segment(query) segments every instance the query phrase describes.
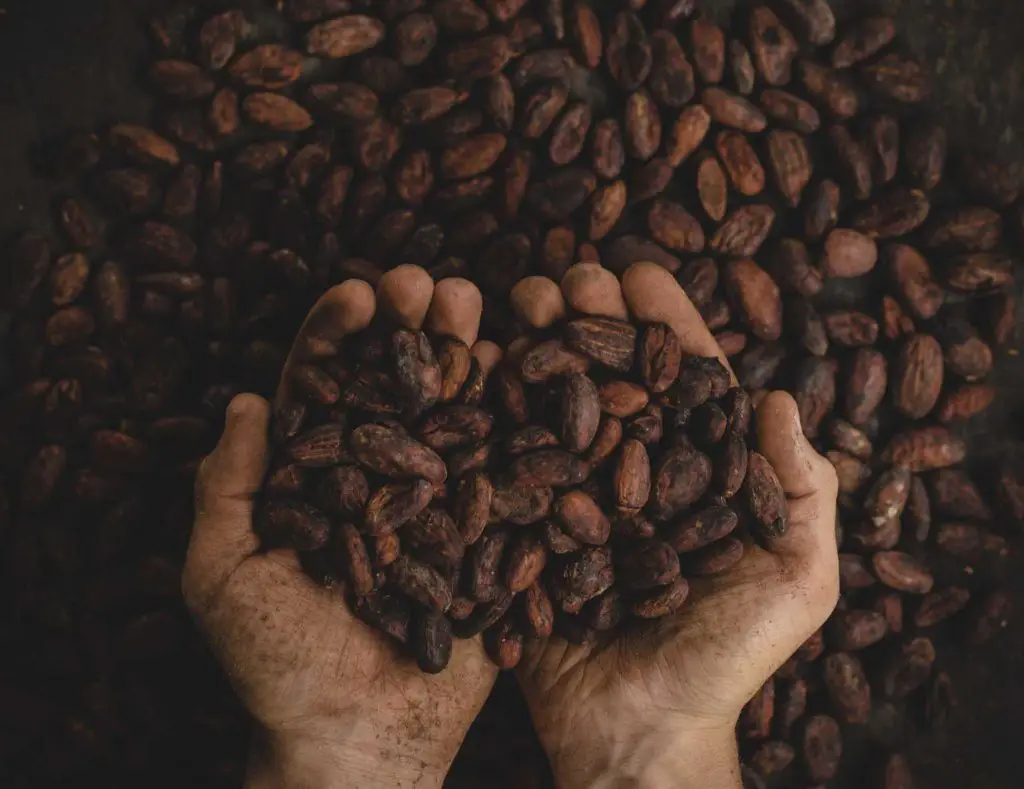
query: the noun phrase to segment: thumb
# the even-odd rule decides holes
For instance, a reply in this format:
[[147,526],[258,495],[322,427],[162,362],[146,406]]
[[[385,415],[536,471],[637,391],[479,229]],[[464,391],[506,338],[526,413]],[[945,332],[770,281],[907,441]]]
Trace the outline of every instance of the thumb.
[[224,432],[216,448],[202,463],[196,479],[196,515],[183,576],[183,592],[191,607],[202,609],[206,601],[216,594],[237,567],[257,549],[258,541],[252,530],[253,497],[261,485],[267,462],[267,435],[270,413],[269,403],[252,393],[235,396],[227,408]]
[[782,554],[792,554],[799,558],[805,570],[809,561],[812,568],[830,572],[838,566],[835,524],[838,484],[834,468],[826,459],[816,452],[804,435],[797,405],[788,393],[778,391],[767,394],[757,409],[757,434],[760,451],[772,465],[787,496],[790,512],[790,528],[784,536],[772,541],[772,551]]

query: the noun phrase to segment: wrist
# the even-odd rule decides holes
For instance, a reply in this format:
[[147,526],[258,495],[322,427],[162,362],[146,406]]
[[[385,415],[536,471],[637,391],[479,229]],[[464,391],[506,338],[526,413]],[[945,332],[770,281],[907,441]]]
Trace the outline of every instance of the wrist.
[[314,732],[292,733],[269,732],[259,727],[254,734],[244,789],[399,789],[415,786],[419,789],[441,788],[448,767],[447,763],[440,765],[425,756],[415,743],[403,738],[401,747],[365,726],[355,725],[325,727]]
[[611,721],[616,728],[613,735],[570,743],[550,754],[558,789],[738,789],[741,785],[739,761],[734,727],[695,728],[688,722],[684,724],[676,722],[641,728],[629,733]]

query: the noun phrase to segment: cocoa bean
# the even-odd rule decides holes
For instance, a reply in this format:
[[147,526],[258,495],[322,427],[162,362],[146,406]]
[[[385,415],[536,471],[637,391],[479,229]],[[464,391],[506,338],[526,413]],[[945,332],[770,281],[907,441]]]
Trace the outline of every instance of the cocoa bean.
[[827,656],[824,662],[824,680],[831,701],[837,715],[844,722],[850,724],[863,724],[868,722],[871,709],[871,691],[863,668],[857,658],[847,653],[841,652]]
[[745,550],[743,542],[734,537],[726,537],[704,548],[687,555],[685,561],[685,570],[688,575],[700,577],[710,577],[726,573],[742,559]]
[[676,36],[667,30],[658,30],[651,34],[652,67],[648,81],[648,86],[653,96],[659,104],[673,108],[682,108],[691,101],[695,94],[695,81],[694,70],[686,56]]
[[409,635],[409,641],[419,668],[427,674],[440,674],[450,662],[452,649],[452,630],[448,618],[437,610],[419,612],[413,617]]
[[902,699],[925,683],[930,677],[935,657],[935,648],[928,638],[917,638],[902,647],[899,652],[893,655],[883,671],[883,689],[887,698]]
[[743,486],[743,492],[746,504],[754,518],[753,524],[758,533],[765,538],[782,537],[788,529],[789,512],[784,490],[768,460],[756,452],[750,452],[747,473]]
[[[260,510],[254,526],[256,533],[270,544],[284,546],[303,551],[313,551],[324,547],[330,538],[330,525],[326,515],[310,505],[297,501],[267,502]],[[25,489],[33,494],[41,487],[37,485],[27,485]]]
[[894,551],[884,551],[875,554],[872,558],[872,566],[875,574],[881,582],[893,589],[910,593],[924,595],[931,591],[934,581],[932,576],[920,561],[907,554]]
[[872,345],[876,342],[878,335],[878,322],[866,314],[854,311],[837,311],[825,315],[824,319],[827,332],[830,340],[840,345],[853,348]]
[[860,109],[860,101],[857,93],[845,76],[823,65],[807,60],[800,60],[798,70],[800,79],[804,89],[811,97],[819,102],[833,115],[841,119],[854,117]]
[[737,257],[751,257],[757,254],[772,228],[776,215],[773,209],[766,205],[753,204],[741,207],[733,211],[711,239],[710,247],[716,254]]
[[726,48],[724,31],[708,18],[702,15],[695,19],[690,28],[690,37],[691,49],[696,69],[704,82],[710,84],[717,84],[723,80],[726,60]]
[[588,545],[602,545],[609,539],[611,528],[610,521],[591,497],[580,491],[572,491],[556,500],[553,507],[553,513],[566,531],[573,539]]
[[842,738],[839,725],[833,718],[823,715],[817,715],[808,720],[803,732],[802,751],[804,766],[811,781],[821,783],[831,780],[837,774],[842,754]]
[[382,486],[367,501],[362,527],[372,536],[377,536],[394,531],[423,511],[429,504],[433,496],[433,487],[425,479],[409,483],[395,483]]
[[[851,610],[834,614],[828,626],[830,639],[838,650],[846,652],[864,649],[881,641],[887,634],[889,629],[887,619],[879,612],[863,610]],[[830,669],[826,660],[826,673]],[[847,662],[840,660],[840,664]]]
[[790,80],[792,72],[792,62],[798,51],[798,45],[794,37],[781,23],[777,16],[767,6],[758,6],[751,12],[750,23],[751,48],[757,70],[767,83],[774,86],[786,85]]
[[494,490],[491,502],[490,522],[506,521],[516,525],[526,525],[537,522],[544,518],[551,509],[555,494],[551,488],[541,487],[501,487]]
[[744,135],[731,131],[723,131],[716,138],[715,147],[719,157],[724,166],[735,189],[744,196],[756,196],[765,189],[765,171],[756,153]]
[[814,170],[810,153],[803,138],[795,132],[774,129],[769,135],[768,141],[769,151],[769,160],[774,180],[779,190],[793,208],[799,205],[804,190],[810,182]]
[[868,87],[886,98],[905,103],[918,103],[927,98],[930,92],[929,79],[921,64],[907,56],[895,52],[884,56],[861,67],[860,72],[861,77]]
[[[668,163],[673,167],[677,167],[691,155],[700,145],[706,136],[711,122],[710,113],[701,105],[691,105],[682,111],[673,126],[666,142],[666,148]],[[598,173],[606,177],[616,177],[603,174]]]
[[505,572],[505,586],[514,594],[524,591],[534,585],[547,563],[547,551],[537,538],[527,534],[520,537],[511,545],[507,553]]
[[769,274],[759,267],[752,259],[741,259],[730,262],[726,268],[726,286],[731,296],[739,306],[744,319],[756,337],[766,340],[777,340],[782,334],[782,306],[779,288]]
[[718,222],[724,219],[728,206],[728,187],[726,174],[719,161],[715,156],[709,153],[702,153],[697,168],[697,188],[702,208],[709,217]]
[[661,589],[653,591],[650,595],[636,600],[632,603],[631,610],[634,615],[642,619],[658,619],[669,615],[679,610],[685,602],[689,593],[689,585],[685,578],[677,578],[676,580]]

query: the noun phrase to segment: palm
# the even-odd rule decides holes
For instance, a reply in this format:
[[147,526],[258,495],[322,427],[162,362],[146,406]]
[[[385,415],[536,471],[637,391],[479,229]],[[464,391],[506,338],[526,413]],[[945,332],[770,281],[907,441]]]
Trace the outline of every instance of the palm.
[[[528,698],[544,702],[531,706],[544,712],[535,720],[539,728],[557,732],[601,725],[607,721],[664,715],[711,727],[734,719],[741,706],[816,628],[819,620],[807,606],[794,605],[794,596],[814,592],[785,584],[783,563],[774,555],[753,546],[744,559],[728,576],[696,581],[690,599],[679,613],[601,648],[576,647],[554,638],[532,657],[522,675]],[[779,594],[765,595],[767,585],[780,589]]]
[[463,732],[493,685],[494,671],[478,641],[457,644],[449,670],[437,676],[422,674],[411,660],[400,658],[396,648],[350,613],[335,590],[318,586],[277,556],[254,556],[242,563],[229,580],[214,613],[225,627],[215,645],[227,667],[244,667],[244,671],[230,672],[239,694],[255,718],[270,730],[286,729],[297,722],[349,712],[358,715],[367,704],[366,712],[390,717],[390,723],[403,724],[399,716],[430,715],[429,724],[444,730]]

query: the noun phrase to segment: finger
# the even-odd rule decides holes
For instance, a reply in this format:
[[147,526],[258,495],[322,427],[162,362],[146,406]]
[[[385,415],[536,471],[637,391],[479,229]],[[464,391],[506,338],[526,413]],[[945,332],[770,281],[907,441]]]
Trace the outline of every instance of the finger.
[[533,329],[546,329],[565,316],[566,306],[562,291],[554,281],[546,277],[532,276],[523,279],[514,286],[510,294],[510,302],[513,310],[519,320],[526,326]]
[[767,393],[759,404],[756,415],[758,443],[761,452],[773,466],[785,492],[790,498],[800,498],[821,492],[827,481],[827,470],[832,468],[830,463],[813,449],[803,432],[797,404],[788,393],[781,391]]
[[831,464],[814,450],[803,431],[797,406],[791,395],[784,392],[770,392],[764,398],[757,409],[756,424],[760,451],[771,464],[789,500],[790,528],[784,536],[772,540],[771,550],[790,554],[799,558],[804,568],[814,570],[838,567],[835,520],[838,485],[835,471]]
[[595,262],[584,262],[572,266],[566,273],[562,280],[562,292],[569,307],[577,313],[593,316],[607,317],[622,320],[628,320],[628,312],[620,284],[614,273]]
[[373,319],[376,309],[376,296],[369,284],[361,280],[348,280],[325,292],[310,311],[298,333],[285,365],[275,401],[281,403],[287,399],[290,369],[295,363],[331,357],[338,353],[341,340],[346,336],[365,329]]
[[704,356],[715,356],[731,371],[731,366],[699,313],[671,273],[656,264],[648,262],[640,262],[632,265],[624,274],[622,280],[622,291],[631,314],[641,321],[650,323],[661,322],[671,327],[679,337],[683,350],[690,354]]
[[437,283],[426,316],[426,327],[436,335],[456,337],[472,348],[478,337],[483,308],[482,295],[476,285],[466,279],[453,277],[444,279]]
[[253,497],[261,484],[268,460],[267,431],[270,414],[269,404],[259,396],[242,394],[235,397],[227,408],[224,432],[215,450],[201,463],[196,482],[196,515],[187,556],[183,581],[184,591],[190,599],[200,601],[220,588],[234,570],[257,549],[258,541],[252,529]]
[[434,292],[434,283],[429,273],[419,266],[405,264],[392,269],[382,276],[377,288],[377,296],[379,311],[405,328],[416,330],[422,329]]
[[489,375],[502,359],[503,353],[502,349],[495,342],[484,340],[476,343],[472,346],[471,353],[481,367],[485,377]]

